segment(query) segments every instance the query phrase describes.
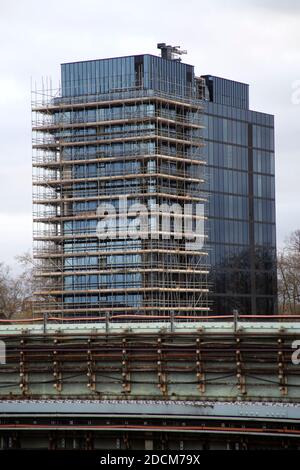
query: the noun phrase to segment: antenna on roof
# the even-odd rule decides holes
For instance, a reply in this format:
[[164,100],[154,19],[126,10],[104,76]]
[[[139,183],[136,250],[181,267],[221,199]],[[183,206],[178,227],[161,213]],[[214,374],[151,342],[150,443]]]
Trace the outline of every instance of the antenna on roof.
[[182,50],[181,51],[180,46],[176,46],[168,45],[165,43],[157,43],[157,48],[161,50],[161,57],[165,59],[178,61],[179,63],[181,60],[180,55],[187,54],[187,50]]

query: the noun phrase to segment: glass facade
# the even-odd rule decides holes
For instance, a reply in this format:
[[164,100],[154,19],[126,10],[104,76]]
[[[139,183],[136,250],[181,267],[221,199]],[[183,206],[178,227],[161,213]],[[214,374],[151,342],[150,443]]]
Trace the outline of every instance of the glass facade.
[[[236,309],[241,314],[273,314],[276,309],[276,263],[274,161],[274,116],[249,110],[249,85],[211,76],[195,77],[193,66],[151,55],[139,55],[126,57],[62,64],[62,87],[59,94],[50,97],[47,91],[34,105],[33,112],[35,256],[40,267],[37,277],[41,285],[37,298],[37,313],[84,316],[149,315],[156,318],[173,315],[190,317],[209,313],[230,314]],[[197,237],[205,242],[204,247],[189,249],[186,240],[178,239],[178,217],[172,214],[167,231],[163,224],[161,207],[169,208],[175,204],[183,213],[185,204],[191,204],[191,213],[179,220],[195,228],[200,219],[207,228],[207,234],[198,232]],[[116,211],[120,236],[101,239],[96,235],[100,218],[98,210],[101,203],[109,203]],[[143,210],[132,211],[139,203],[152,215],[147,221],[147,229],[154,229],[155,237],[125,237],[128,224],[137,226],[140,234],[145,230]],[[125,222],[121,216],[120,200],[126,200],[130,214]],[[200,217],[195,208],[200,204],[206,207]]]
[[210,277],[210,287],[213,312],[217,314],[230,314],[234,310],[238,310],[240,314],[266,315],[275,313],[277,300],[275,201],[274,127],[274,116],[249,110],[248,85],[210,76],[203,76],[207,88],[205,116],[205,125],[206,155],[209,171],[209,175],[206,188],[209,194],[209,235],[208,248],[211,268]]
[[62,97],[65,98],[73,96],[94,95],[98,96],[102,94],[123,92],[126,91],[149,90],[150,94],[156,91],[163,93],[175,95],[178,97],[191,97],[193,84],[194,72],[194,67],[189,65],[151,55],[141,55],[139,56],[132,56],[63,64],[61,65],[62,88]]
[[[194,316],[208,311],[207,294],[207,254],[203,248],[204,234],[196,234],[202,241],[201,247],[189,248],[187,240],[178,236],[178,225],[189,222],[194,229],[201,218],[204,225],[205,214],[197,215],[197,205],[206,202],[203,191],[204,181],[202,102],[196,95],[194,84],[194,71],[192,66],[147,55],[75,63],[62,65],[62,94],[35,108],[36,117],[34,143],[35,188],[36,257],[40,260],[41,297],[46,298],[38,308],[63,315],[148,315],[155,317],[175,315]],[[115,209],[118,235],[103,239],[96,236],[100,218],[98,208],[104,203]],[[138,236],[133,240],[126,236],[127,227],[135,225],[140,233],[146,230],[143,223],[146,210],[150,214],[145,227],[153,232],[148,237]],[[183,215],[187,202],[191,207],[191,214],[182,217],[172,212],[169,227],[165,227],[163,217],[174,205]],[[123,218],[121,205],[126,199],[127,217]],[[109,232],[115,228],[110,220]],[[133,209],[137,205],[143,205],[142,209]]]

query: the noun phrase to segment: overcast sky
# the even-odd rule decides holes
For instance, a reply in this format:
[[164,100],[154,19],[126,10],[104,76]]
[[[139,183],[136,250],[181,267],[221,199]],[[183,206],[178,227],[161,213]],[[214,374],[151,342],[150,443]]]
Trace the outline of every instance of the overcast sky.
[[133,0],[120,1],[94,0],[0,0],[0,242],[0,261],[14,264],[14,256],[31,248],[32,229],[31,216],[31,146],[30,81],[40,83],[41,77],[51,76],[53,84],[58,84],[61,63],[65,62],[144,53],[158,54],[156,47],[157,42],[168,42],[188,50],[188,55],[183,58],[188,63],[195,65],[197,74],[212,74],[250,84],[250,109],[275,114],[276,142],[277,235],[279,246],[290,232],[300,227],[300,163],[299,158],[300,104],[293,103],[293,86],[300,88],[300,2],[291,0],[185,0],[153,0],[149,2]]

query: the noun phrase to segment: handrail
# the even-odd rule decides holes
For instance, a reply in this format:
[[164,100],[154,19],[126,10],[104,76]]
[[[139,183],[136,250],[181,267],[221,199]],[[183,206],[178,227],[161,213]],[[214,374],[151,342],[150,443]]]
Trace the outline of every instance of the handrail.
[[[156,320],[192,320],[196,321],[209,320],[218,320],[223,321],[224,319],[232,321],[236,319],[235,315],[209,315],[205,316],[189,315],[159,316],[161,315],[136,315],[118,314],[111,317],[103,316],[97,316],[89,317],[91,316],[79,317],[59,317],[51,316],[47,317],[47,321],[73,322],[82,321],[98,321],[105,320],[103,321],[112,320],[120,319],[149,320],[149,321]],[[300,315],[288,314],[282,315],[240,315],[237,320],[248,319],[266,319],[270,320],[277,319],[300,319]],[[0,323],[37,323],[44,320],[44,317],[38,317],[36,318],[12,319],[0,319]]]

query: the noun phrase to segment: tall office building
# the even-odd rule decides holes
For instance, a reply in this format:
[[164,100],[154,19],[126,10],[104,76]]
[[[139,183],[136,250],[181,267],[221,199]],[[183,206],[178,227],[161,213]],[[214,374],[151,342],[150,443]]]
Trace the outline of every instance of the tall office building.
[[63,64],[61,70],[61,91],[57,97],[48,92],[37,93],[33,109],[33,136],[35,256],[39,264],[37,278],[41,284],[37,292],[36,312],[70,316],[85,316],[148,315],[152,318],[166,316],[192,316],[208,313],[207,254],[204,250],[204,204],[206,200],[203,192],[205,169],[203,158],[203,103],[196,93],[193,67],[168,58],[162,58],[150,55],[124,57]]
[[34,93],[33,114],[34,221],[35,256],[38,264],[37,279],[40,285],[37,291],[36,312],[69,316],[98,316],[147,315],[153,318],[163,316],[197,316],[209,313],[227,314],[236,309],[243,313],[273,313],[276,300],[273,117],[248,110],[248,86],[210,76],[196,77],[193,66],[181,63],[177,55],[181,50],[160,43],[162,57],[142,55],[63,64],[61,70],[61,90],[56,94],[47,90]]
[[249,85],[208,75],[204,75],[206,90],[205,123],[206,158],[209,169],[207,188],[209,195],[208,213],[209,217],[209,235],[208,240],[210,259],[210,281],[212,306],[214,313],[230,313],[234,310],[246,315],[266,315],[275,313],[277,304],[276,239],[275,212],[275,174],[274,151],[274,119],[272,115],[249,110]]

